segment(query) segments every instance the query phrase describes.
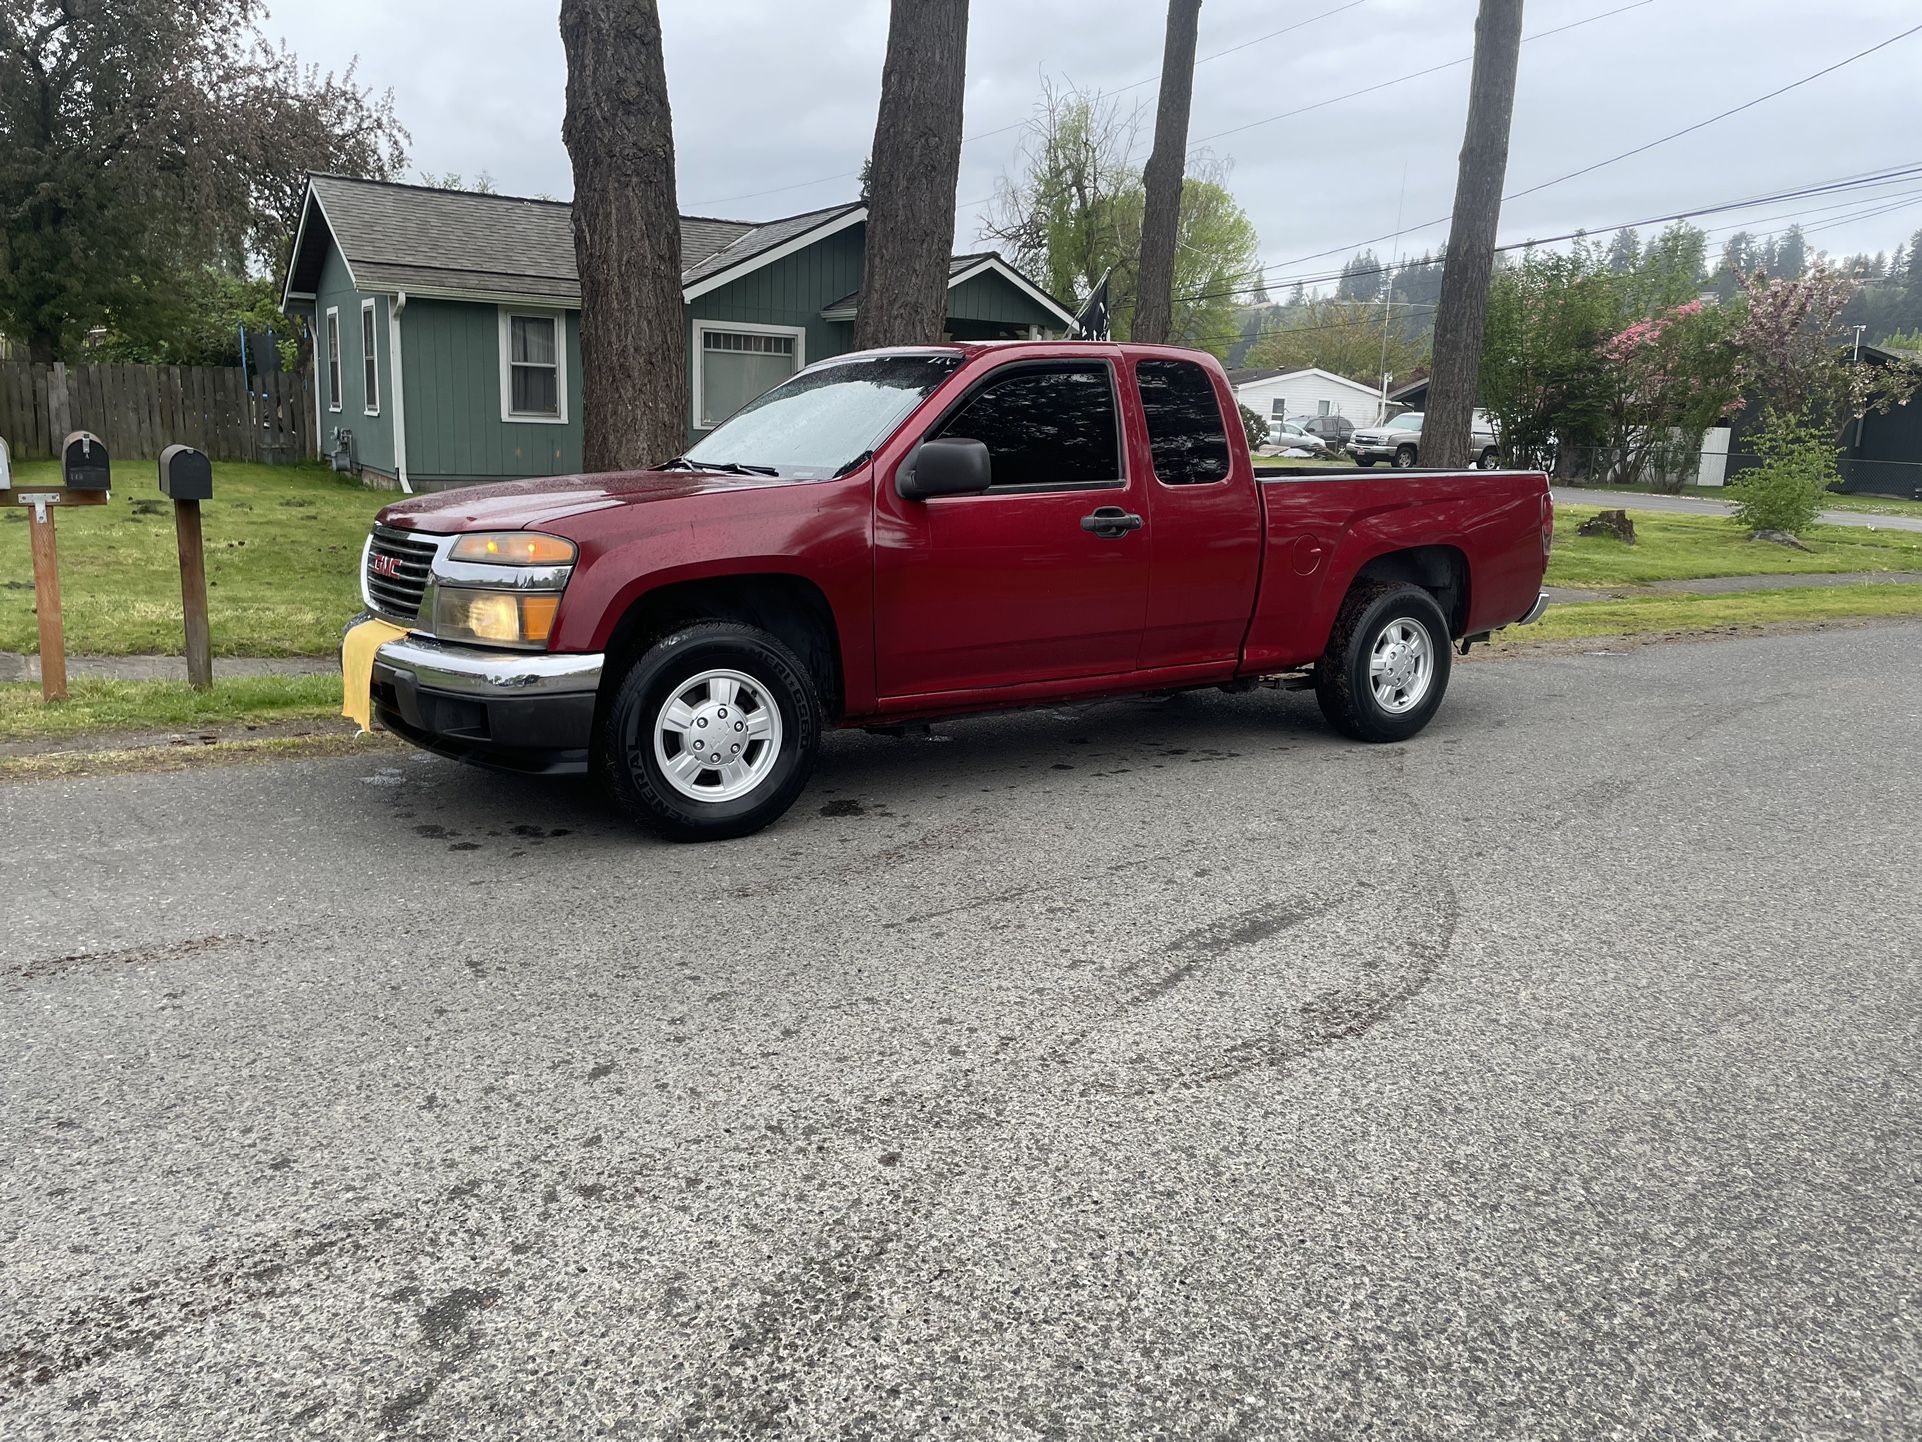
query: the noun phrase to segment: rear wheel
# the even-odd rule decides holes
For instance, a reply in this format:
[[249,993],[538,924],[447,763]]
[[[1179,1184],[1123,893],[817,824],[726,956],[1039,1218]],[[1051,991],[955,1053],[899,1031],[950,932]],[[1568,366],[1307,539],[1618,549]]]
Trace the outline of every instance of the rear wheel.
[[1478,468],[1485,471],[1492,471],[1499,468],[1499,458],[1495,447],[1488,447],[1483,451],[1478,459]]
[[1411,468],[1415,466],[1417,457],[1417,448],[1412,445],[1404,444],[1397,449],[1394,456],[1394,465],[1398,468]]
[[1452,669],[1448,621],[1431,593],[1411,584],[1365,582],[1356,585],[1345,599],[1325,652],[1315,669],[1315,690],[1323,715],[1335,729],[1352,738],[1372,742],[1393,742],[1410,738],[1429,724],[1445,693]]
[[620,804],[635,818],[677,840],[707,840],[747,835],[773,822],[791,806],[808,780],[820,739],[821,705],[806,667],[779,639],[757,628],[735,622],[699,622],[661,638],[631,665],[606,705],[600,738],[602,770]]

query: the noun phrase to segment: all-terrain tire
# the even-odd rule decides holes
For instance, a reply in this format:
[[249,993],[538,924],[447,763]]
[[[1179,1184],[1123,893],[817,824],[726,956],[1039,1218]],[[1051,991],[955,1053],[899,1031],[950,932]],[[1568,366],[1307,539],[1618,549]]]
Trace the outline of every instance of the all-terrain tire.
[[1397,448],[1392,462],[1396,468],[1411,468],[1416,465],[1418,456],[1417,449],[1414,445],[1405,444]]
[[[1423,730],[1441,704],[1451,673],[1450,625],[1431,592],[1414,585],[1389,582],[1361,582],[1352,587],[1341,608],[1325,652],[1315,668],[1315,692],[1324,717],[1339,732],[1354,739],[1377,743],[1403,741]],[[1422,646],[1419,695],[1408,642],[1419,635]],[[1405,674],[1409,684],[1401,689],[1391,683]],[[1375,670],[1378,658],[1387,663],[1382,673]]]
[[[823,710],[813,678],[804,663],[778,638],[756,627],[727,620],[688,623],[656,641],[625,670],[602,709],[597,749],[601,772],[620,806],[635,819],[673,839],[693,841],[738,837],[756,832],[783,815],[806,786],[819,747]],[[717,747],[716,755],[747,769],[732,783],[721,768],[697,768],[678,785],[662,760],[664,750],[674,747],[667,763],[680,759],[689,747],[666,721],[670,701],[701,715],[701,731],[689,724],[685,733]],[[730,687],[732,708],[715,698],[715,686]],[[756,736],[771,753],[764,758],[756,750]],[[746,788],[727,795],[731,783]]]

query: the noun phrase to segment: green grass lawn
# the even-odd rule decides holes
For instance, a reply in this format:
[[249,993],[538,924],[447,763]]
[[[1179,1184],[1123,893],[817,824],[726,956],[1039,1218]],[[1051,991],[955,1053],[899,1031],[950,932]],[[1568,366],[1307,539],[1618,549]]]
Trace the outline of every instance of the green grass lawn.
[[76,680],[70,682],[68,700],[51,706],[43,702],[38,684],[0,683],[0,742],[71,737],[98,731],[190,731],[205,728],[340,718],[341,682],[338,675],[220,679],[216,674],[216,684],[210,692],[196,692],[183,682]]
[[1515,627],[1496,633],[1495,644],[1506,648],[1576,638],[1656,634],[1740,626],[1761,626],[1875,617],[1922,615],[1922,584],[1876,584],[1835,588],[1814,588],[1712,595],[1672,594],[1551,606],[1540,622],[1528,627]]
[[1810,549],[1806,552],[1768,542],[1749,542],[1740,528],[1727,518],[1629,510],[1639,538],[1633,547],[1607,537],[1581,538],[1575,533],[1581,522],[1597,513],[1598,507],[1557,506],[1555,540],[1546,583],[1574,587],[1630,584],[1660,580],[1742,575],[1922,570],[1922,533],[1835,526],[1815,526],[1803,539]]
[[[327,655],[337,646],[341,625],[360,608],[357,573],[360,550],[376,510],[396,498],[314,465],[272,467],[245,463],[215,463],[213,499],[202,503],[213,649],[216,655]],[[154,461],[114,462],[112,500],[104,506],[64,510],[56,520],[66,648],[73,655],[179,654],[183,646],[178,564],[172,505],[159,494]],[[0,506],[0,651],[38,651],[26,507]],[[56,462],[19,462],[13,475],[16,489],[59,484]]]

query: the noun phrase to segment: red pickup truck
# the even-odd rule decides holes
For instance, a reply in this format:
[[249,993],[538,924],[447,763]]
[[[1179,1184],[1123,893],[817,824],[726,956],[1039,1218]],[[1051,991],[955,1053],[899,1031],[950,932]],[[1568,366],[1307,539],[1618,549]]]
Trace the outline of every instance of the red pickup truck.
[[1540,614],[1553,507],[1541,473],[1255,470],[1225,373],[1211,356],[1183,349],[1106,343],[1024,342],[893,349],[843,355],[805,369],[748,405],[683,455],[645,472],[520,480],[404,500],[379,513],[363,559],[364,634],[348,682],[348,707],[420,746],[463,759],[536,772],[598,771],[628,812],[676,837],[745,835],[783,814],[806,783],[824,727],[894,724],[1048,702],[1282,679],[1313,686],[1329,723],[1362,741],[1399,741],[1420,731],[1443,700],[1453,649]]

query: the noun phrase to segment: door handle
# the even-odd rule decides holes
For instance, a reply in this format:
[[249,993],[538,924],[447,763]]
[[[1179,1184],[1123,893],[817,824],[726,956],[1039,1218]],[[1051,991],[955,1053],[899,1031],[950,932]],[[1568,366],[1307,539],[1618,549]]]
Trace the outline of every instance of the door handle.
[[1117,506],[1104,506],[1081,518],[1080,525],[1082,529],[1102,538],[1117,538],[1143,527],[1143,519],[1140,515],[1127,512]]

